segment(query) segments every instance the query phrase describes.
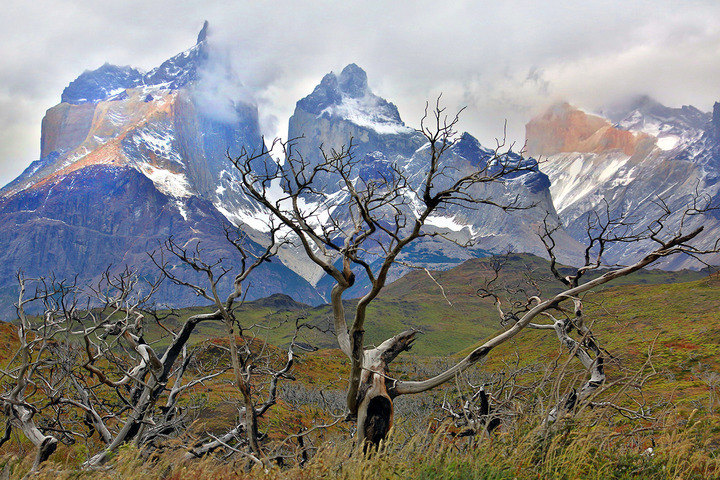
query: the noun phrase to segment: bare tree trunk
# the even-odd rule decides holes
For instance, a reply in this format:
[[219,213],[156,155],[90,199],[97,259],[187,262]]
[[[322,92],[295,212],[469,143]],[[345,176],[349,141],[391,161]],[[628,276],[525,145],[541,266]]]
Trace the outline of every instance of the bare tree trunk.
[[26,437],[37,447],[37,452],[30,472],[35,472],[42,463],[49,458],[52,453],[56,450],[58,441],[54,436],[43,434],[36,425],[33,419],[34,412],[25,406],[8,404],[6,407],[6,414],[8,415],[10,423],[15,427],[21,430]]
[[[562,416],[566,412],[570,412],[588,399],[601,387],[605,380],[604,363],[602,353],[595,343],[590,331],[583,323],[582,310],[582,303],[576,299],[575,303],[576,319],[574,325],[585,336],[582,343],[572,338],[568,333],[569,325],[573,325],[569,319],[563,320],[555,319],[554,328],[560,342],[581,362],[583,366],[590,374],[590,378],[586,381],[577,393],[574,389],[550,411],[542,423],[552,423]],[[595,356],[594,360],[586,350],[592,350]]]
[[409,350],[418,332],[414,330],[408,330],[389,339],[376,348],[364,351],[363,360],[357,397],[357,445],[363,447],[370,443],[376,445],[385,438],[393,423],[394,415],[393,397],[389,390],[394,382],[389,376],[389,364],[403,351]]
[[232,442],[236,438],[244,433],[246,423],[245,418],[245,410],[241,410],[240,414],[241,418],[237,426],[225,434],[201,445],[191,449],[184,455],[184,460],[189,460],[201,457],[216,450],[216,449],[224,447]]
[[262,454],[258,440],[258,434],[257,415],[252,400],[252,396],[249,383],[244,379],[232,323],[226,322],[229,333],[229,345],[231,356],[231,360],[235,378],[236,385],[243,398],[245,410],[245,429],[250,447],[254,454],[261,458]]

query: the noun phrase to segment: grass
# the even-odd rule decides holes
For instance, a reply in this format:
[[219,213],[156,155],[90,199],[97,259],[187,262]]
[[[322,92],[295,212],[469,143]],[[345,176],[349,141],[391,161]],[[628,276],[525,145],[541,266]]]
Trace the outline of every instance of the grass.
[[[647,441],[638,441],[631,429],[621,425],[614,425],[600,415],[589,413],[575,422],[568,423],[552,437],[544,437],[537,424],[529,421],[521,422],[517,427],[490,438],[460,438],[449,436],[443,425],[434,425],[417,435],[404,435],[400,429],[394,430],[380,449],[364,456],[354,451],[351,443],[346,440],[327,442],[304,467],[262,469],[242,459],[225,462],[210,458],[185,463],[179,458],[180,451],[169,449],[162,453],[146,457],[132,445],[123,447],[107,468],[97,471],[81,472],[56,462],[48,462],[35,478],[42,479],[179,479],[244,479],[257,478],[278,480],[329,479],[363,480],[370,479],[464,480],[511,479],[613,480],[644,479],[712,479],[720,476],[720,458],[716,451],[720,426],[720,418],[712,416],[669,414],[653,432],[654,449],[650,450]],[[0,468],[11,478],[21,478],[29,468],[30,460],[11,455],[0,462]]]
[[[448,271],[436,272],[414,271],[388,285],[381,294],[368,308],[366,324],[366,341],[368,345],[377,344],[406,329],[415,328],[424,333],[415,344],[413,353],[421,357],[450,355],[474,345],[477,341],[498,331],[499,326],[496,312],[490,300],[478,298],[476,292],[492,274],[492,258],[470,259]],[[260,300],[246,303],[237,310],[238,318],[260,337],[275,345],[285,345],[291,340],[295,320],[299,316],[326,331],[316,330],[304,333],[304,341],[319,348],[336,348],[336,340],[329,330],[332,324],[332,312],[330,306],[310,307],[290,300],[283,303],[281,307],[271,306],[272,302]],[[599,291],[635,284],[639,288],[699,280],[705,277],[705,273],[692,271],[666,272],[658,270],[642,270],[629,276],[618,279]],[[547,261],[529,254],[513,255],[503,268],[503,278],[506,283],[520,282],[525,271],[533,271],[545,281],[549,280]],[[218,322],[208,322],[198,326],[198,340],[224,335],[224,327]],[[177,325],[192,314],[207,312],[208,308],[194,307],[178,310]],[[350,316],[356,300],[346,300],[346,315]],[[557,291],[557,287],[548,283],[548,292]]]
[[[515,427],[489,439],[466,440],[446,435],[442,425],[418,431],[417,424],[442,415],[438,407],[443,395],[457,396],[455,384],[421,396],[399,399],[396,433],[379,453],[364,459],[352,454],[347,425],[322,433],[322,447],[303,469],[249,470],[242,458],[229,463],[211,459],[182,464],[173,448],[149,460],[131,446],[124,447],[105,472],[78,472],[76,467],[87,457],[87,446],[62,446],[39,478],[268,478],[273,479],[346,478],[491,479],[586,478],[590,479],[671,478],[719,478],[718,449],[720,442],[720,396],[713,375],[720,377],[720,278],[693,272],[643,271],[590,294],[584,300],[587,321],[591,322],[598,341],[613,357],[607,368],[608,384],[624,379],[639,383],[632,375],[642,368],[644,388],[609,387],[607,395],[621,395],[619,403],[643,402],[653,411],[653,421],[630,422],[615,413],[589,412],[544,443],[535,436],[537,414],[529,415]],[[492,304],[474,293],[492,273],[489,259],[475,259],[445,272],[414,272],[388,286],[368,311],[367,343],[376,344],[408,327],[423,330],[413,350],[396,359],[391,375],[409,379],[432,375],[501,328]],[[497,371],[540,364],[518,378],[518,382],[533,383],[545,375],[556,376],[567,357],[551,331],[527,331],[493,351],[485,363],[470,372],[486,378]],[[304,330],[301,342],[322,347],[314,352],[299,352],[293,372],[296,381],[282,383],[310,395],[322,391],[342,398],[349,365],[330,332]],[[297,317],[325,329],[332,315],[328,306],[314,308],[277,298],[278,302],[247,302],[238,313],[245,327],[279,348],[288,343]],[[223,432],[235,423],[237,393],[229,384],[230,373],[211,385],[197,387],[192,394],[206,399],[206,409],[191,433]],[[316,404],[299,408],[284,397],[260,424],[271,443],[329,418]],[[0,451],[0,471],[5,467],[11,478],[22,476],[30,466],[22,452],[33,452],[26,442]],[[544,272],[547,263],[534,256],[516,256],[506,265],[507,279],[516,282],[528,268]],[[212,355],[211,347],[225,334],[222,324],[203,323],[195,344]],[[16,332],[10,324],[0,324],[0,357],[7,358],[14,349]],[[572,361],[560,390],[566,389],[581,372]],[[206,308],[180,309],[175,324]],[[145,334],[150,338],[160,336],[150,326]],[[271,349],[272,355],[282,359],[282,349]],[[654,441],[653,455],[642,454]],[[424,409],[425,415],[413,420],[417,409]]]

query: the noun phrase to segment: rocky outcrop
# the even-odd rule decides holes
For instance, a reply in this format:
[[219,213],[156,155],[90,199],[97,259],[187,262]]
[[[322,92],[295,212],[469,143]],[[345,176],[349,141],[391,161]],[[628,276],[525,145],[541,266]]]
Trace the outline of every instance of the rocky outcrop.
[[76,104],[68,103],[61,103],[47,111],[42,121],[41,132],[41,158],[46,158],[53,153],[66,152],[76,148],[84,142],[88,135],[92,126],[95,110],[95,105],[91,103]]
[[642,146],[648,144],[648,140],[652,141],[650,136],[643,132],[633,132],[615,127],[612,123],[601,117],[589,114],[571,106],[566,103],[560,103],[549,108],[542,114],[532,119],[526,126],[527,152],[533,156],[544,156],[567,152],[590,153],[602,153],[616,151],[620,151],[630,157]]
[[[609,211],[612,216],[627,216],[637,234],[662,213],[658,200],[662,199],[673,212],[684,212],[698,192],[716,204],[720,204],[719,189],[720,146],[713,117],[693,107],[669,108],[643,95],[623,105],[608,107],[603,113],[605,117],[587,114],[566,104],[556,105],[527,124],[527,144],[530,151],[542,155],[540,168],[550,179],[553,202],[569,233],[581,242],[586,236],[588,217],[598,210]],[[616,243],[604,254],[607,262],[631,263],[650,246],[650,242]],[[707,239],[717,238],[720,227],[714,214],[691,216],[685,219],[685,228],[704,225]],[[703,267],[690,257],[676,257],[672,263],[661,264],[663,268]],[[668,229],[677,228],[682,216],[674,215],[665,221]]]
[[713,106],[712,119],[712,132],[716,138],[720,139],[720,102],[715,102]]
[[[310,163],[321,161],[320,146],[328,151],[352,144],[358,175],[364,179],[393,176],[392,165],[400,167],[414,184],[422,180],[429,152],[426,138],[403,122],[395,105],[374,94],[368,85],[366,73],[355,64],[350,64],[338,75],[332,73],[326,74],[310,95],[299,101],[289,123],[289,138],[298,138],[296,149]],[[542,254],[544,250],[537,235],[537,229],[546,214],[556,218],[547,177],[537,169],[534,161],[512,153],[506,160],[512,162],[527,162],[531,169],[499,183],[478,186],[474,194],[479,198],[491,198],[499,203],[509,202],[517,197],[528,209],[508,213],[486,204],[474,209],[452,206],[427,219],[427,227],[454,239],[457,244],[438,237],[419,240],[405,251],[401,259],[405,263],[436,269],[445,269],[473,257],[512,250]],[[494,151],[484,148],[470,133],[463,133],[444,159],[448,169],[458,176],[484,166],[494,157]],[[578,243],[566,235],[558,241],[560,254],[567,261],[578,256]],[[345,199],[342,186],[324,177],[323,192],[337,204]],[[324,289],[331,285],[319,270],[314,269],[319,288]],[[413,205],[412,191],[418,186],[412,185],[408,192],[407,205]],[[474,247],[470,249],[460,248],[457,243],[473,242]],[[399,265],[393,275],[398,276],[407,270]],[[359,281],[354,288],[355,293],[362,291],[363,285]]]
[[199,44],[203,42],[207,39],[209,26],[209,21],[205,20],[197,38],[196,44]]

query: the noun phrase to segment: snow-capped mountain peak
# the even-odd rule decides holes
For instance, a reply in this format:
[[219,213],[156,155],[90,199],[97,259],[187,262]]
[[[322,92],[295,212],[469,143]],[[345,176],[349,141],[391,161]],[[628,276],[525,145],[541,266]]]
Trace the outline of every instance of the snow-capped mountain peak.
[[325,75],[320,83],[312,93],[298,102],[298,108],[321,117],[332,118],[338,118],[349,121],[360,127],[372,130],[380,134],[399,134],[413,131],[403,123],[396,106],[373,93],[368,85],[366,72],[354,63],[346,66],[339,75],[332,73]]
[[[220,118],[205,99],[201,75],[211,52],[208,43],[208,25],[206,21],[193,47],[172,57],[147,73],[131,67],[122,67],[106,64],[95,70],[84,72],[64,90],[61,103],[48,110],[42,124],[41,159],[33,163],[23,174],[0,191],[0,195],[8,196],[28,188],[56,181],[63,176],[92,165],[107,165],[131,167],[149,178],[163,194],[180,199],[198,195],[214,202],[218,201],[217,187],[223,170],[226,153],[237,154],[243,145],[260,145],[257,106],[240,100],[225,97],[212,99],[213,107],[232,110],[232,119]],[[239,192],[225,192],[222,199],[226,209],[233,211],[247,203]],[[220,64],[224,58],[219,58],[214,64]]]
[[106,63],[95,70],[87,70],[69,84],[63,91],[61,97],[61,102],[75,104],[79,104],[89,102],[94,103],[118,94],[129,88],[133,88],[143,84],[143,74],[138,70],[129,66],[117,66]]
[[685,105],[679,108],[666,107],[648,96],[644,95],[636,97],[625,103],[620,103],[601,110],[601,114],[614,123],[616,127],[624,130],[644,133],[656,138],[656,146],[663,151],[677,149],[699,140],[711,119],[710,115],[692,106]]
[[144,86],[151,86],[169,90],[175,90],[197,80],[200,72],[208,58],[209,54],[207,41],[208,29],[208,24],[206,20],[194,46],[170,58],[157,67],[146,73],[129,66],[118,66],[107,63],[94,70],[88,70],[84,72],[64,89],[61,96],[61,102],[74,104],[95,103],[109,99],[122,94],[128,89]]
[[[601,116],[588,114],[565,104],[560,114],[555,106],[533,119],[526,126],[528,146],[532,153],[542,154],[541,169],[550,177],[553,202],[569,232],[578,240],[585,238],[589,217],[595,210],[608,208],[611,216],[632,214],[631,223],[640,231],[661,214],[656,203],[660,198],[673,212],[683,212],[699,192],[716,202],[720,192],[718,169],[720,165],[720,128],[720,106],[711,115],[691,106],[676,108],[667,107],[643,95],[623,104],[604,109]],[[612,246],[606,253],[607,261],[624,263],[634,260],[638,252],[648,245],[623,243]],[[711,215],[696,215],[687,220],[686,229],[693,223],[706,225],[706,231],[720,230],[720,222]],[[687,258],[677,258],[675,264],[663,266],[675,268],[699,266]],[[678,214],[666,220],[665,224],[671,226],[680,221]]]

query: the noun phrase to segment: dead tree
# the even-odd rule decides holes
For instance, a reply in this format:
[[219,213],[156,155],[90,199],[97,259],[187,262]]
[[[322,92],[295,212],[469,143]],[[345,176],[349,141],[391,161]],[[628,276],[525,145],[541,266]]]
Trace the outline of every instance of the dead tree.
[[185,345],[197,321],[188,321],[163,355],[158,355],[143,334],[145,303],[155,292],[160,282],[146,284],[143,293],[137,287],[142,282],[131,272],[127,270],[115,275],[106,272],[96,288],[88,290],[77,285],[48,279],[28,279],[19,274],[20,296],[17,304],[19,350],[1,376],[6,392],[2,396],[9,423],[23,432],[39,448],[33,470],[52,453],[59,442],[70,443],[97,434],[105,449],[91,460],[100,461],[120,444],[143,436],[143,429],[149,424],[167,425],[157,415],[156,405],[171,374],[175,376],[175,394],[169,397],[166,410],[173,412],[185,369],[174,369],[177,356],[186,354]]
[[[572,388],[542,417],[543,425],[550,425],[565,415],[574,413],[581,407],[589,404],[606,380],[606,366],[609,354],[601,347],[591,329],[583,307],[583,296],[595,288],[619,277],[627,275],[666,257],[676,255],[689,255],[704,263],[705,257],[719,253],[720,239],[716,239],[709,248],[695,248],[691,242],[699,238],[704,228],[700,227],[687,232],[682,231],[689,217],[713,211],[717,208],[709,197],[700,196],[683,212],[670,212],[660,198],[657,202],[658,208],[657,217],[644,223],[623,212],[611,212],[607,203],[601,202],[599,208],[587,216],[586,234],[583,263],[576,267],[559,267],[555,253],[556,247],[554,235],[561,227],[549,222],[550,214],[546,216],[538,234],[550,259],[549,270],[555,285],[541,285],[542,280],[530,271],[521,284],[509,285],[499,282],[503,261],[496,262],[493,266],[494,274],[477,293],[480,297],[492,299],[502,325],[512,325],[511,330],[523,324],[525,328],[551,331],[571,356],[578,360],[587,374],[579,388]],[[655,248],[634,264],[627,266],[608,264],[603,255],[614,243],[655,242]],[[667,220],[672,215],[679,217],[674,229],[669,227]],[[553,291],[548,300],[542,298]],[[541,319],[533,322],[533,316]],[[562,291],[557,294],[557,285]]]
[[[270,152],[263,146],[258,152],[244,152],[232,161],[239,171],[243,189],[277,218],[292,234],[308,257],[334,280],[331,297],[335,330],[339,347],[351,360],[347,400],[348,418],[357,421],[357,437],[360,444],[367,440],[377,443],[389,430],[393,416],[393,398],[402,393],[389,377],[388,365],[402,352],[410,348],[418,332],[411,330],[400,333],[374,348],[365,348],[365,324],[367,308],[383,289],[391,269],[401,253],[416,239],[442,235],[424,227],[429,217],[438,210],[452,206],[492,205],[507,211],[523,208],[517,197],[502,203],[488,197],[481,187],[538,168],[533,161],[518,160],[501,146],[471,172],[460,175],[447,160],[450,148],[454,145],[458,116],[448,117],[439,105],[431,112],[426,112],[420,131],[427,141],[427,159],[421,179],[412,179],[399,165],[392,165],[388,174],[367,178],[360,173],[360,163],[353,155],[352,145],[330,152],[322,151],[322,160],[313,164],[294,151],[294,141],[273,143],[273,147],[280,144],[284,159],[278,163],[267,159],[263,170],[257,168],[258,160],[270,158]],[[369,290],[357,303],[348,326],[342,301],[343,293],[355,283],[355,270],[365,275],[371,284]],[[344,192],[340,205],[329,213],[326,222],[317,217],[327,212],[320,183],[331,180],[340,184]],[[280,183],[284,192],[275,197],[272,185]]]
[[[278,227],[270,224],[268,245],[254,253],[246,235],[239,230],[229,227],[225,228],[226,237],[240,255],[240,263],[234,278],[232,292],[223,300],[218,294],[218,284],[232,269],[221,259],[215,259],[211,264],[203,260],[199,242],[181,245],[171,238],[164,242],[163,247],[152,255],[153,261],[168,279],[180,287],[190,289],[213,305],[217,319],[223,321],[227,330],[228,346],[236,386],[242,398],[242,407],[239,411],[240,423],[226,434],[190,449],[186,456],[187,459],[200,457],[221,447],[236,450],[232,445],[236,438],[244,437],[251,450],[243,453],[254,462],[262,465],[268,462],[259,442],[258,421],[277,401],[277,384],[280,379],[288,377],[294,361],[295,340],[302,324],[296,321],[296,333],[287,350],[287,359],[278,370],[265,366],[265,373],[269,378],[267,397],[264,402],[258,402],[252,377],[257,373],[261,353],[253,351],[250,344],[254,338],[252,334],[245,339],[245,333],[250,326],[242,324],[236,315],[235,308],[243,301],[243,284],[255,269],[272,258],[283,243],[277,239]],[[176,275],[168,260],[170,256],[203,275],[206,281],[204,285],[192,283]],[[238,337],[245,341],[242,353],[238,348]]]
[[[4,414],[7,418],[5,436],[0,444],[8,441],[13,428],[21,431],[38,449],[31,470],[35,470],[57,449],[58,439],[54,436],[46,433],[38,427],[34,419],[41,411],[34,400],[35,392],[38,388],[49,388],[54,391],[59,380],[56,370],[49,372],[43,358],[53,349],[54,337],[58,330],[57,325],[63,322],[64,318],[57,320],[54,314],[66,309],[58,306],[68,307],[65,303],[67,297],[75,286],[56,282],[44,283],[33,294],[27,295],[28,281],[21,273],[17,275],[20,291],[16,309],[19,321],[18,330],[19,349],[9,363],[7,369],[2,372],[2,380],[6,391],[0,396]],[[42,303],[47,307],[40,327],[45,334],[35,335],[36,330],[25,312],[27,304]]]
[[[357,444],[380,441],[387,434],[393,419],[393,399],[400,395],[424,392],[453,379],[456,375],[487,356],[492,349],[515,336],[541,316],[554,310],[593,288],[652,264],[659,259],[676,254],[703,254],[690,243],[703,232],[701,228],[688,232],[657,232],[649,237],[657,241],[656,247],[632,265],[612,269],[601,276],[583,284],[571,284],[562,292],[545,299],[537,297],[507,330],[482,344],[451,368],[432,378],[420,382],[390,378],[388,365],[402,352],[411,348],[418,332],[411,330],[400,333],[373,348],[365,348],[365,325],[367,308],[385,286],[391,268],[405,248],[418,238],[441,235],[425,227],[428,217],[434,212],[450,205],[472,208],[482,204],[495,206],[506,211],[527,207],[516,200],[502,203],[482,195],[478,187],[536,169],[538,164],[530,160],[516,160],[498,148],[493,156],[469,174],[460,174],[447,163],[448,151],[454,143],[457,117],[446,117],[443,109],[438,106],[422,119],[420,132],[426,137],[427,164],[421,179],[409,178],[403,168],[393,165],[389,174],[380,174],[380,178],[365,178],[360,172],[351,145],[329,152],[322,151],[322,161],[312,163],[294,151],[294,141],[273,143],[282,147],[283,159],[277,162],[270,160],[270,151],[263,146],[256,152],[244,152],[232,161],[240,173],[242,188],[288,228],[307,256],[335,281],[331,296],[335,331],[339,347],[351,360],[347,397],[348,419],[357,420]],[[348,326],[342,300],[343,293],[354,284],[357,269],[366,275],[370,284],[369,290],[357,303]],[[343,186],[344,196],[329,213],[321,188],[329,178]],[[568,325],[542,327],[553,328],[561,336]],[[281,194],[273,187],[279,183],[282,188]],[[256,168],[260,160],[264,160],[264,168]]]
[[491,404],[491,397],[486,391],[484,385],[481,385],[471,396],[467,397],[461,395],[459,412],[455,411],[450,403],[447,399],[443,399],[441,408],[446,412],[460,430],[455,435],[460,437],[476,435],[481,432],[491,433],[499,427],[501,423],[501,418],[496,411],[496,407]]
[[[145,305],[151,300],[151,295],[138,300],[130,296],[132,279],[122,275],[118,280],[111,280],[112,296],[98,290],[95,295],[104,297],[106,307],[97,315],[91,311],[92,325],[72,333],[83,336],[87,359],[82,366],[96,378],[99,383],[112,388],[120,395],[124,387],[128,396],[121,399],[128,407],[111,414],[118,426],[103,449],[88,460],[85,465],[89,468],[103,464],[118,447],[127,442],[133,441],[142,446],[146,440],[155,438],[157,434],[172,426],[163,422],[176,423],[178,419],[177,404],[178,395],[190,387],[182,385],[182,379],[187,370],[187,345],[197,325],[206,321],[221,320],[220,314],[216,312],[194,315],[185,320],[178,330],[166,329],[169,339],[169,345],[162,354],[158,354],[146,340],[143,330],[152,310]],[[112,379],[105,367],[109,364],[118,364],[114,354],[119,346],[137,355],[137,360],[124,369],[119,379]],[[216,377],[222,372],[213,372],[189,383],[194,384]],[[158,405],[165,393],[169,393],[164,405]],[[174,389],[168,389],[168,383],[174,380]],[[178,365],[179,358],[184,360]]]
[[[228,227],[225,234],[240,254],[239,268],[235,269],[231,292],[222,300],[218,288],[219,281],[232,270],[230,265],[219,259],[210,264],[201,260],[199,247],[180,246],[171,238],[152,258],[160,269],[155,281],[146,281],[127,268],[116,274],[106,271],[95,286],[86,286],[46,279],[28,279],[19,274],[20,296],[17,304],[19,349],[6,369],[1,371],[0,380],[3,390],[0,397],[7,420],[6,438],[13,428],[21,432],[39,448],[33,470],[50,456],[60,442],[69,444],[84,439],[95,453],[84,463],[88,469],[101,465],[124,443],[133,442],[146,451],[159,448],[166,439],[184,435],[191,420],[187,402],[181,403],[181,398],[195,387],[215,379],[230,369],[216,361],[207,371],[198,371],[194,359],[193,333],[200,323],[214,321],[224,322],[228,329],[231,363],[246,412],[242,428],[254,458],[262,457],[257,435],[257,417],[266,413],[276,402],[278,381],[288,377],[294,360],[294,341],[290,346],[286,359],[278,369],[261,365],[258,354],[246,346],[244,353],[239,353],[235,338],[244,334],[233,309],[243,296],[243,284],[254,270],[273,256],[277,246],[273,227],[267,247],[248,246],[244,235]],[[190,316],[178,325],[177,316],[172,310],[158,311],[153,297],[163,281],[173,282],[180,288],[190,288],[214,306],[206,312]],[[175,274],[168,257],[189,266],[206,277],[208,286],[198,286]],[[253,402],[251,378],[259,370],[268,377],[267,398],[264,402]]]
[[[252,449],[250,436],[255,435],[254,441],[259,445],[259,436],[257,430],[253,431],[248,429],[248,417],[253,416],[256,421],[267,414],[278,401],[278,386],[281,379],[294,379],[290,373],[295,361],[295,350],[300,348],[297,343],[298,337],[301,331],[306,325],[299,317],[295,321],[295,331],[286,351],[286,356],[278,367],[277,360],[263,351],[268,344],[261,340],[257,351],[253,351],[252,344],[259,338],[252,334],[242,337],[245,343],[242,354],[239,355],[239,361],[243,368],[241,372],[243,380],[247,386],[249,401],[244,397],[243,405],[239,410],[239,420],[236,426],[220,436],[209,435],[204,441],[190,448],[184,456],[185,460],[189,460],[202,457],[218,450],[224,450],[228,456],[238,452],[253,462],[261,465],[269,460],[264,450],[260,449],[261,456],[256,456]],[[265,391],[262,399],[259,386],[260,381],[265,381]],[[250,451],[240,450],[242,444],[249,447]],[[249,326],[244,332],[251,331]],[[248,404],[252,410],[248,412]]]

